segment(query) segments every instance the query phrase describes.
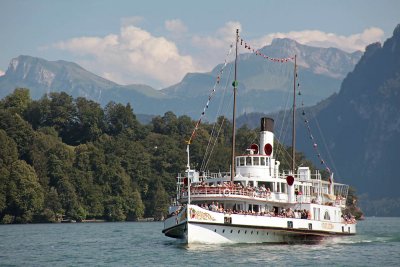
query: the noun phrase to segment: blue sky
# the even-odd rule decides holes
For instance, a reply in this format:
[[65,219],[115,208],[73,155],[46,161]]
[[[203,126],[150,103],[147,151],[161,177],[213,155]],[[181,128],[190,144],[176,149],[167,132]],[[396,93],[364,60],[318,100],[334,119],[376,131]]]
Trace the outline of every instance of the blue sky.
[[303,1],[287,0],[265,1],[245,0],[239,1],[213,0],[191,1],[186,0],[152,1],[139,1],[71,0],[67,1],[55,0],[0,0],[0,76],[5,72],[11,59],[21,54],[41,57],[50,60],[66,60],[76,62],[92,72],[122,84],[143,83],[158,89],[168,86],[180,81],[187,72],[200,72],[209,71],[217,64],[223,62],[225,55],[234,39],[235,29],[240,28],[241,36],[255,46],[260,47],[267,45],[275,37],[288,37],[304,44],[326,47],[337,47],[349,52],[364,49],[367,44],[378,41],[383,41],[391,36],[396,25],[400,23],[400,0],[318,0]]

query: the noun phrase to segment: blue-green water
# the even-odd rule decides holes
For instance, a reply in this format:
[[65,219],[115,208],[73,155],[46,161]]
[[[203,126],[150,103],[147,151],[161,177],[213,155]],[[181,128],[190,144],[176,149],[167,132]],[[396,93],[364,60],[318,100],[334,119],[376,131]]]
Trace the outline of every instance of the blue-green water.
[[358,234],[354,236],[334,239],[315,245],[280,245],[262,244],[250,245],[246,244],[224,245],[204,245],[188,246],[181,244],[176,240],[164,237],[161,232],[163,224],[159,222],[149,223],[91,223],[57,224],[5,225],[0,225],[0,266],[150,266],[246,266],[400,266],[400,218],[368,218],[358,223]]

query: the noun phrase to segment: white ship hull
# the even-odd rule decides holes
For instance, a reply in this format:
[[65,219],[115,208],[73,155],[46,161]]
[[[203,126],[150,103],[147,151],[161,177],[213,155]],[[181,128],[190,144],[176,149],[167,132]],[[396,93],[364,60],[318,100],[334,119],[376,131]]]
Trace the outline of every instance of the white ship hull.
[[334,236],[352,235],[356,233],[355,224],[335,223],[303,219],[273,217],[249,215],[239,215],[235,214],[229,215],[205,210],[193,205],[189,205],[189,213],[185,208],[180,213],[165,220],[163,233],[167,236],[177,238],[188,244],[199,243],[210,244],[229,243],[315,243],[327,237]]

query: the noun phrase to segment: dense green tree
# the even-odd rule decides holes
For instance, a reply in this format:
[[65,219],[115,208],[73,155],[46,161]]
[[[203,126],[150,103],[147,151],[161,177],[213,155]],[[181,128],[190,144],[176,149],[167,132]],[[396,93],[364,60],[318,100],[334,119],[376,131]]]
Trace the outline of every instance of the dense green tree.
[[16,88],[12,94],[7,96],[2,101],[2,106],[6,109],[7,109],[12,113],[16,113],[20,115],[23,115],[31,101],[29,90],[24,88]]
[[43,206],[44,197],[43,196],[43,190],[40,185],[34,169],[24,161],[20,160],[16,160],[11,166],[9,181],[7,188],[7,198],[9,201],[7,209],[7,213],[15,217],[15,222],[30,222],[34,213],[41,210]]
[[30,124],[25,121],[19,114],[13,113],[8,110],[0,110],[0,129],[4,130],[10,138],[12,138],[17,145],[19,157],[24,160],[28,158],[29,151],[33,136],[34,133]]
[[50,188],[46,195],[45,200],[45,207],[48,208],[53,211],[55,215],[63,213],[63,211],[59,196],[59,195],[56,188],[54,187],[50,187]]
[[7,168],[3,166],[1,167],[0,168],[0,222],[2,218],[5,215],[4,212],[7,206],[7,190],[9,179],[8,181],[9,176],[9,172]]
[[[258,144],[259,134],[258,129],[256,130],[252,130],[247,127],[247,125],[244,125],[244,126],[238,129],[236,135],[236,149],[237,153],[241,154],[245,153],[247,149],[249,149],[251,144],[256,143],[254,144]],[[259,148],[262,149],[264,148]]]
[[135,188],[132,194],[132,202],[131,213],[133,217],[133,219],[137,219],[142,218],[144,214],[145,208],[144,204],[141,198],[141,196],[138,190],[136,189]]
[[170,203],[170,199],[162,184],[160,179],[156,179],[158,180],[155,182],[154,189],[152,195],[152,200],[151,202],[152,204],[150,212],[155,219],[158,220],[165,217],[166,216],[168,211],[168,207]]
[[37,101],[32,101],[28,106],[25,113],[24,118],[31,124],[33,129],[37,129],[41,127],[49,126],[53,126],[52,123],[51,118],[52,118],[50,105],[51,101],[46,95],[39,100]]
[[81,97],[79,97],[76,101],[77,120],[74,125],[75,128],[70,130],[71,134],[74,134],[71,138],[72,143],[77,144],[85,143],[89,141],[94,141],[103,133],[104,129],[104,113],[102,109],[99,104]]
[[126,219],[126,212],[124,208],[124,202],[122,198],[118,196],[109,196],[105,202],[105,217],[110,221],[121,221]]
[[17,146],[13,140],[9,137],[7,135],[5,131],[0,129],[0,221],[2,218],[2,214],[5,209],[7,205],[6,197],[8,188],[10,169],[14,162],[18,160],[18,155]]
[[129,129],[134,129],[139,125],[129,103],[125,107],[121,104],[116,104],[115,102],[111,102],[106,105],[104,112],[105,114],[105,123],[107,131],[110,135],[115,136],[121,133],[126,129],[131,128]]
[[4,130],[0,129],[0,167],[9,167],[14,162],[18,159],[18,153],[17,146],[13,139],[9,137],[8,136],[7,134]]
[[62,177],[59,181],[58,179],[57,188],[57,190],[59,197],[61,203],[66,215],[72,218],[79,219],[85,219],[84,214],[80,214],[82,208],[79,203],[78,200],[74,187],[66,177]]

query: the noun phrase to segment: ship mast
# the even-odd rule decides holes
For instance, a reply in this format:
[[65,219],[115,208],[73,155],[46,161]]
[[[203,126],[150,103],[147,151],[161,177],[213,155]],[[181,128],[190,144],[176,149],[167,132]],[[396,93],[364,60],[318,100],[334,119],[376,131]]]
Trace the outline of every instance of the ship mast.
[[235,63],[234,73],[233,90],[233,117],[232,122],[233,120],[232,131],[232,141],[231,162],[231,180],[232,182],[235,176],[235,138],[236,118],[236,94],[238,82],[237,81],[237,61],[238,49],[239,33],[239,29],[237,29],[236,32],[236,42]]
[[296,126],[295,122],[296,108],[296,90],[297,70],[297,55],[295,55],[294,60],[294,69],[293,88],[293,109],[292,107],[293,112],[292,116],[293,121],[292,128],[292,174],[295,174],[295,155],[296,135]]

